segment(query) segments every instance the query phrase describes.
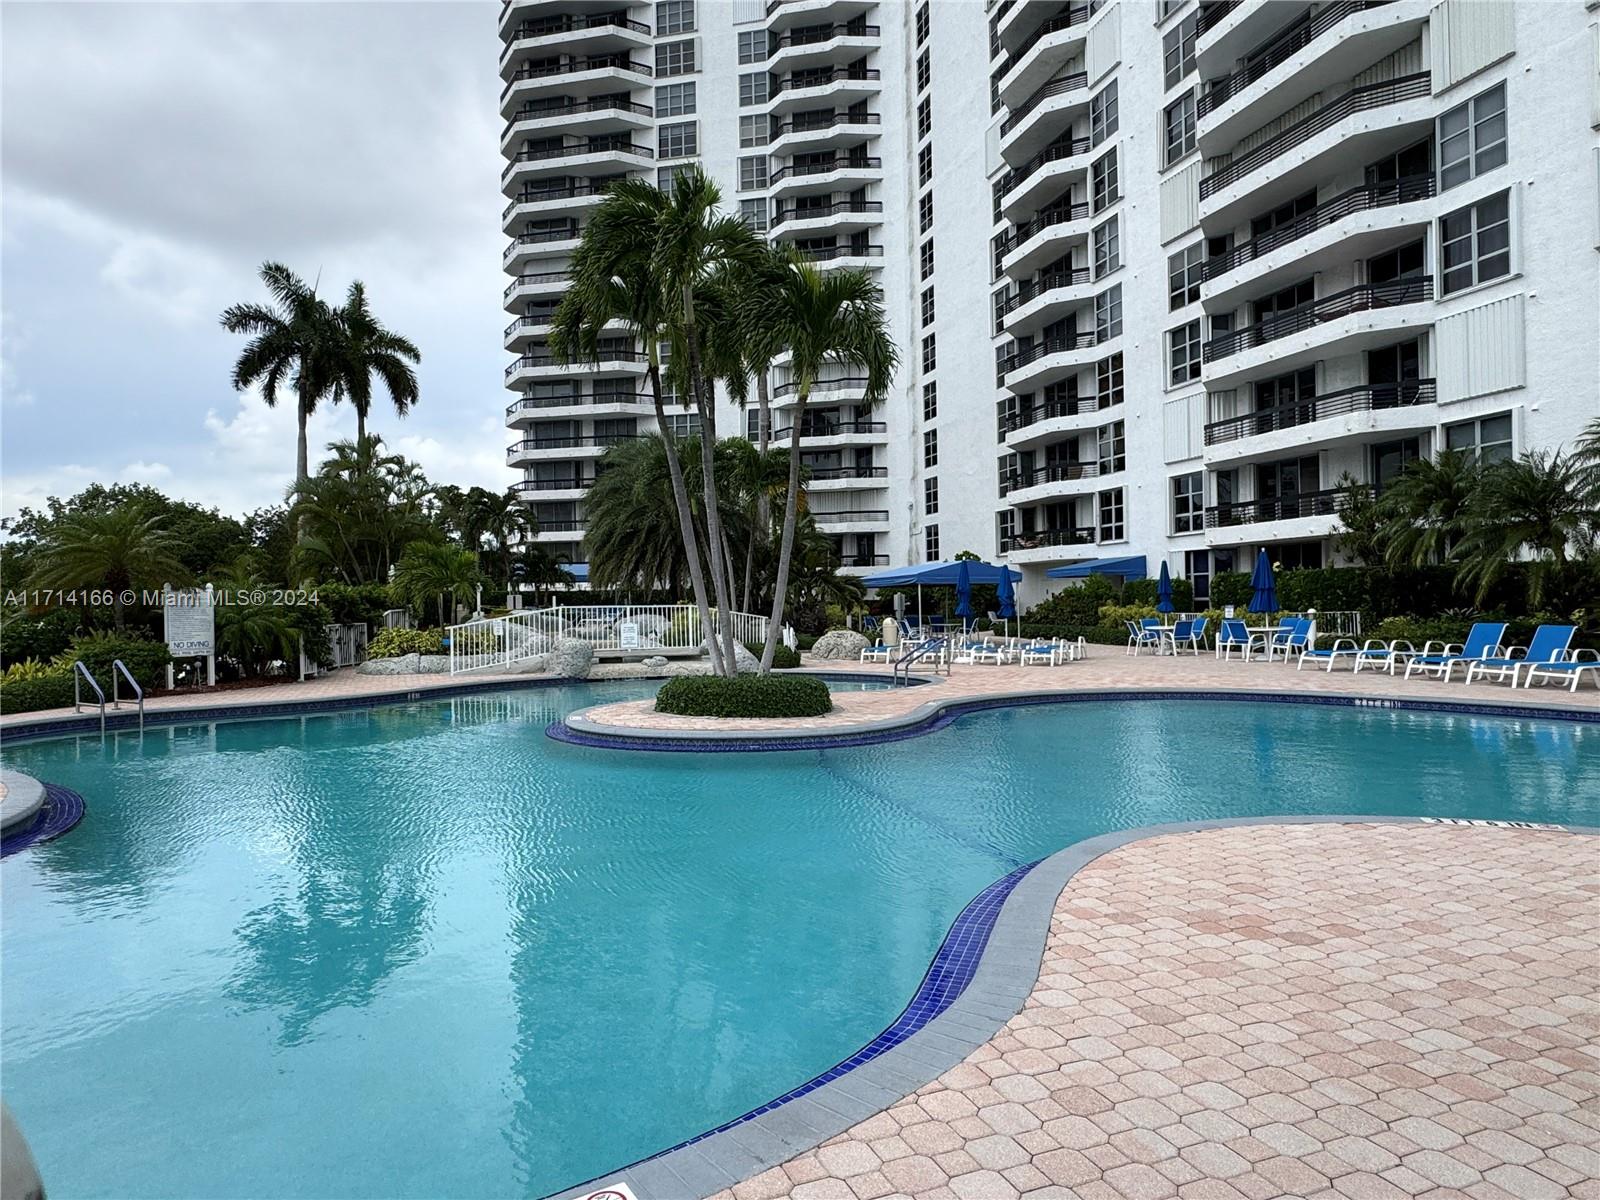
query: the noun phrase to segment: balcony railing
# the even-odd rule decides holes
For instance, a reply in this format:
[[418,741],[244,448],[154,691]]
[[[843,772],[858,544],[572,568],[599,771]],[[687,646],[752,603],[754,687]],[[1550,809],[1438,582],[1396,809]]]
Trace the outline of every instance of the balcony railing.
[[1051,163],[1087,153],[1094,146],[1089,138],[1076,138],[1046,148],[1027,162],[1008,172],[1002,177],[1000,189],[1002,195],[1007,195],[1043,167]]
[[641,436],[636,434],[600,434],[565,437],[548,437],[524,439],[507,447],[508,459],[533,451],[559,449],[604,448],[636,440]]
[[1122,403],[1121,393],[1112,393],[1108,396],[1090,395],[1058,401],[1045,402],[1010,414],[1005,423],[1006,432],[1011,433],[1048,420],[1073,417],[1099,412]]
[[773,229],[789,221],[817,219],[845,213],[883,213],[883,205],[881,201],[855,201],[847,200],[820,207],[795,207],[779,210],[772,223]]
[[[820,422],[801,425],[801,438],[822,438],[869,434],[880,434],[888,432],[886,422],[870,421],[857,421],[853,422]],[[774,431],[773,439],[791,437],[793,426]]]
[[507,132],[514,125],[523,121],[555,118],[590,112],[613,111],[629,112],[648,117],[654,117],[653,107],[622,98],[604,97],[580,102],[570,100],[562,103],[537,106],[526,106],[513,112],[507,119]]
[[504,290],[504,298],[509,299],[516,290],[523,287],[563,284],[570,281],[570,274],[566,271],[553,271],[547,272],[518,274]]
[[1093,10],[1093,6],[1085,4],[1076,6],[1041,23],[1039,27],[1023,41],[1015,51],[1006,59],[999,73],[1002,77],[1010,72],[1013,67],[1031,52],[1042,39],[1052,34],[1087,21]]
[[1431,93],[1431,73],[1422,72],[1356,88],[1228,163],[1200,181],[1200,197],[1204,199],[1259,169],[1355,113],[1426,97]]
[[789,90],[826,86],[836,82],[853,81],[878,81],[881,77],[880,69],[873,68],[860,68],[848,67],[827,72],[809,73],[787,76],[774,81],[771,90],[774,95]]
[[1273,229],[1235,247],[1226,254],[1205,261],[1202,278],[1210,280],[1343,219],[1352,214],[1429,198],[1435,194],[1435,179],[1431,174],[1353,188],[1319,204],[1289,223]]
[[586,521],[574,519],[541,519],[537,520],[537,533],[582,533],[586,531]]
[[629,142],[598,141],[564,143],[559,146],[523,149],[512,157],[511,164],[549,160],[557,158],[609,153],[630,154],[648,158],[656,157],[653,148]]
[[1218,25],[1238,6],[1239,0],[1209,0],[1201,5],[1197,20],[1197,34],[1203,34]]
[[770,40],[771,53],[789,48],[823,43],[842,37],[879,37],[881,30],[877,25],[865,25],[838,24],[828,27],[821,27],[798,30]]
[[1315,13],[1309,21],[1300,23],[1254,53],[1249,63],[1234,74],[1213,81],[1199,100],[1196,112],[1202,117],[1353,14],[1392,2],[1392,0],[1336,0]]
[[1086,202],[1055,207],[1016,227],[998,240],[997,247],[1003,256],[1044,230],[1054,226],[1084,219],[1090,215],[1090,207]]
[[1002,124],[1001,135],[1005,136],[1044,101],[1069,92],[1087,88],[1087,75],[1082,72],[1077,72],[1045,84],[1014,110]]
[[600,196],[604,195],[611,185],[613,180],[608,179],[604,181],[588,181],[578,182],[568,186],[538,190],[527,190],[511,199],[503,210],[502,219],[509,217],[512,211],[519,205]]
[[1076,268],[1042,276],[1037,280],[1023,283],[1000,304],[996,311],[997,317],[1002,318],[1019,307],[1053,290],[1086,284],[1092,280],[1089,268]]
[[811,516],[818,525],[849,523],[886,523],[889,518],[889,510],[857,510],[838,512],[820,512],[812,509]]
[[843,555],[840,560],[840,566],[860,568],[878,566],[888,566],[890,560],[888,554],[853,554],[851,555]]
[[888,473],[887,468],[882,466],[841,466],[839,467],[814,467],[809,469],[809,476],[812,481],[851,479],[877,479],[886,478]]
[[535,314],[526,314],[515,319],[505,328],[504,336],[508,337],[520,330],[542,328],[550,326],[554,318],[554,310]]
[[[1349,489],[1340,488],[1301,493],[1288,497],[1240,502],[1209,507],[1204,511],[1206,528],[1224,527],[1335,514],[1340,500]],[[1371,488],[1362,488],[1370,493]]]
[[[825,391],[848,390],[865,390],[868,384],[867,377],[849,376],[815,380],[811,388],[811,394]],[[797,394],[799,386],[797,382],[791,381],[775,386],[772,391],[774,399]]]
[[880,114],[872,113],[853,114],[848,112],[835,112],[823,117],[807,117],[799,115],[789,121],[779,123],[772,127],[772,135],[774,139],[793,133],[812,132],[831,128],[840,125],[881,125]]
[[511,31],[510,42],[532,38],[605,28],[621,28],[648,36],[652,33],[648,25],[627,17],[624,10],[609,13],[580,16],[569,16],[555,17],[535,22],[527,22]]
[[1097,532],[1094,527],[1061,528],[1019,533],[1001,540],[1001,553],[1009,553],[1020,550],[1039,549],[1054,546],[1094,544]]
[[769,186],[774,185],[784,178],[814,176],[847,169],[870,170],[882,169],[882,159],[874,156],[837,156],[828,160],[804,164],[796,164],[781,168],[770,175]]
[[1040,358],[1053,354],[1091,348],[1111,339],[1111,334],[1103,338],[1097,330],[1068,336],[1047,338],[1024,349],[1010,351],[999,360],[997,374],[997,383],[1003,383],[1006,375]]
[[526,64],[513,73],[500,93],[502,102],[517,83],[531,80],[605,69],[616,69],[648,77],[653,76],[654,72],[652,66],[621,55],[602,55],[556,64]]
[[1211,362],[1358,312],[1392,307],[1431,300],[1433,296],[1433,279],[1424,276],[1356,286],[1311,302],[1258,322],[1251,326],[1211,340],[1204,346],[1204,362]]
[[847,245],[841,246],[810,248],[801,247],[797,249],[801,257],[810,262],[827,262],[842,259],[865,258],[876,258],[884,256],[884,248],[880,243],[855,246]]
[[522,480],[512,485],[512,490],[518,493],[536,493],[584,489],[592,486],[595,481],[595,475],[550,479]]
[[581,236],[581,227],[574,226],[569,228],[563,228],[536,231],[515,235],[503,253],[503,258],[507,264],[521,252],[521,247],[573,240]]
[[653,405],[653,396],[642,391],[599,395],[583,395],[536,397],[524,397],[507,406],[506,415],[508,419],[523,412],[596,405],[625,404]]
[[1347,414],[1432,403],[1436,397],[1436,384],[1432,378],[1392,383],[1364,384],[1208,423],[1204,428],[1205,445],[1222,444]]
[[592,360],[567,360],[559,358],[552,354],[529,354],[516,359],[504,371],[508,378],[519,370],[555,366],[583,367],[595,361],[604,362],[622,362],[641,363],[645,361],[645,356],[641,351],[618,349],[600,349]]
[[1066,482],[1097,478],[1125,468],[1125,464],[1113,461],[1104,463],[1098,460],[1082,462],[1059,462],[1029,471],[1013,471],[1005,473],[1002,478],[1005,493],[1051,483]]

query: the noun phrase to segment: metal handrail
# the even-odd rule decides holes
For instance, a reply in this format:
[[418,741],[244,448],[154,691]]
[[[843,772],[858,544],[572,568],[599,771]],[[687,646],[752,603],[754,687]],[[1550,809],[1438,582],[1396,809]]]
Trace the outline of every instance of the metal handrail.
[[1411,276],[1377,283],[1363,284],[1308,302],[1261,320],[1252,325],[1212,339],[1203,345],[1203,359],[1208,363],[1355,313],[1433,300],[1433,279],[1428,276]]
[[113,696],[112,703],[114,708],[120,708],[120,702],[118,692],[118,673],[122,675],[133,689],[137,700],[140,732],[142,732],[144,717],[144,694],[142,688],[133,677],[123,661],[119,658],[113,660],[112,669]]
[[79,676],[86,680],[93,689],[97,697],[100,712],[101,732],[104,737],[106,716],[105,711],[106,703],[103,690],[80,659],[74,662],[74,713],[81,711]]
[[933,673],[938,674],[942,665],[945,675],[951,674],[950,665],[944,654],[948,646],[948,638],[935,638],[921,643],[912,649],[895,663],[892,669],[892,685],[909,686],[910,667],[914,663],[933,657]]
[[1347,18],[1359,12],[1386,4],[1392,0],[1336,0],[1320,10],[1308,20],[1283,31],[1265,46],[1257,49],[1245,66],[1231,75],[1215,80],[1200,98],[1197,108],[1198,115],[1204,116]]

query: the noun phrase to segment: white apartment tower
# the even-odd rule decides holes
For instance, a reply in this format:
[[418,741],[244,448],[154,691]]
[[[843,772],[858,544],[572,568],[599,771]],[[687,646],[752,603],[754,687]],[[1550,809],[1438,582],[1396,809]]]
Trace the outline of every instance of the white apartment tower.
[[[501,17],[507,236],[510,464],[555,551],[582,563],[583,491],[604,448],[653,424],[639,349],[620,338],[597,367],[553,363],[543,340],[583,221],[609,180],[631,173],[661,180],[695,160],[721,182],[727,207],[826,266],[866,267],[878,275],[903,363],[886,403],[867,411],[858,379],[830,378],[814,393],[802,433],[813,512],[851,570],[949,558],[963,549],[1022,568],[1027,603],[1056,586],[1047,569],[1132,559],[1191,578],[1202,598],[1215,571],[1246,568],[1258,546],[1286,566],[1337,563],[1335,497],[1345,482],[1380,490],[1411,460],[1454,447],[1492,458],[1569,444],[1600,407],[1600,5],[1582,0],[1087,0],[674,0],[645,4],[510,0]],[[780,436],[792,391],[780,362],[771,381]],[[757,431],[731,408],[720,428]]]

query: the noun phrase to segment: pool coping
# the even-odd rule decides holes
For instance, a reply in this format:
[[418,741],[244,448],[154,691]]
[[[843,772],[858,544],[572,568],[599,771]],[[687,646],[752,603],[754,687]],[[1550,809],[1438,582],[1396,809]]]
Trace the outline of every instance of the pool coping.
[[905,713],[821,729],[669,729],[609,724],[588,719],[583,709],[549,725],[545,734],[553,740],[594,748],[643,751],[710,751],[753,752],[834,748],[876,744],[920,736],[945,727],[961,715],[986,709],[1066,703],[1188,699],[1222,702],[1261,702],[1440,713],[1518,719],[1541,719],[1600,724],[1600,710],[1563,707],[1536,701],[1457,701],[1427,697],[1393,697],[1356,694],[1205,687],[1133,687],[1125,688],[1015,690],[933,697]]
[[[936,1079],[994,1038],[1023,1007],[1039,976],[1053,914],[1060,895],[1079,871],[1107,853],[1145,839],[1248,826],[1299,825],[1457,825],[1556,832],[1600,837],[1600,827],[1457,818],[1333,814],[1224,818],[1162,823],[1105,833],[1076,842],[991,884],[961,911],[935,955],[918,996],[938,969],[965,917],[997,886],[1017,877],[990,920],[971,979],[949,1002],[898,1043],[862,1061],[862,1055],[884,1036],[882,1032],[839,1064],[766,1104],[673,1146],[550,1195],[546,1200],[581,1200],[625,1183],[638,1200],[680,1200],[709,1196],[790,1160],[878,1113]],[[894,1029],[916,1003],[916,998],[888,1029]]]

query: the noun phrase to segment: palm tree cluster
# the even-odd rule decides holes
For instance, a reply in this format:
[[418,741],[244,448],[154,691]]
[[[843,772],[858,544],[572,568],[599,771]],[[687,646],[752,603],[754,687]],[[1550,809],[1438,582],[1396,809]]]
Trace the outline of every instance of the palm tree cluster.
[[1576,440],[1573,450],[1536,451],[1486,464],[1470,452],[1450,451],[1412,463],[1381,495],[1367,500],[1352,488],[1340,508],[1341,521],[1347,530],[1360,530],[1361,556],[1395,567],[1442,563],[1454,566],[1457,586],[1479,605],[1514,564],[1522,564],[1530,607],[1570,611],[1600,607],[1600,419],[1593,420]]
[[250,337],[236,363],[231,381],[238,391],[258,385],[269,408],[277,405],[281,390],[292,387],[297,411],[298,431],[295,480],[297,487],[309,477],[307,423],[322,400],[348,401],[357,414],[357,446],[363,442],[373,397],[373,376],[382,382],[398,415],[404,417],[420,396],[413,366],[420,362],[420,352],[409,340],[384,328],[372,314],[362,282],[350,284],[343,305],[331,306],[309,285],[282,263],[268,262],[259,269],[272,303],[242,303],[229,306],[219,317],[226,330]]
[[[757,477],[766,471],[770,423],[766,374],[773,361],[787,353],[797,388],[781,531],[772,582],[772,615],[761,667],[769,670],[784,612],[801,505],[800,431],[810,390],[826,364],[849,365],[867,377],[866,406],[883,400],[897,355],[886,330],[881,294],[867,272],[819,272],[790,249],[768,247],[739,219],[719,212],[720,190],[698,167],[678,174],[667,191],[640,180],[618,181],[590,219],[571,264],[572,285],[555,315],[550,347],[566,361],[597,360],[601,335],[621,324],[644,345],[660,436],[639,454],[660,454],[682,554],[647,546],[643,557],[662,556],[661,567],[685,573],[700,615],[713,671],[730,676],[736,671],[732,616],[741,565],[749,597],[759,552],[769,539],[771,488],[751,488],[750,536],[741,542],[727,517],[744,511],[736,487],[726,494],[720,485],[714,390],[719,383],[742,406],[754,379],[760,407]],[[680,447],[665,418],[668,389],[699,417],[699,437]],[[608,554],[613,533],[590,525],[590,556]],[[698,499],[692,500],[683,451],[692,449],[699,461]],[[639,486],[658,498],[659,485],[641,470]],[[654,582],[673,583],[670,573]]]

